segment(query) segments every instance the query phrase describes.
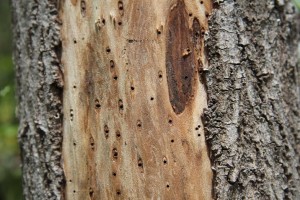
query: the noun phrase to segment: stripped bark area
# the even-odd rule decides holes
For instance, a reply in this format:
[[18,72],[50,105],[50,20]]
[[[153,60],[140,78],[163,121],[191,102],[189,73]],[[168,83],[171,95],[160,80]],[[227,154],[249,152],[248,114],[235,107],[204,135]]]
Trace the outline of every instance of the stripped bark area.
[[300,33],[299,26],[300,19],[294,7],[290,1],[239,1],[230,0],[214,4],[218,6],[210,21],[210,36],[206,42],[210,64],[206,77],[208,92],[208,109],[205,116],[205,126],[214,172],[214,199],[300,199],[300,151],[299,147],[300,143],[299,112],[300,108],[299,79],[299,62],[297,65],[297,48]]
[[66,199],[206,199],[212,199],[212,172],[208,156],[201,116],[207,105],[206,93],[200,73],[202,67],[208,67],[204,51],[204,34],[208,27],[207,22],[212,6],[210,1],[171,0],[165,1],[144,0],[140,1],[85,1],[67,0],[62,2],[61,18],[63,22],[61,35],[63,47],[62,58],[65,79],[64,94],[64,131],[63,154],[64,170],[66,178]]

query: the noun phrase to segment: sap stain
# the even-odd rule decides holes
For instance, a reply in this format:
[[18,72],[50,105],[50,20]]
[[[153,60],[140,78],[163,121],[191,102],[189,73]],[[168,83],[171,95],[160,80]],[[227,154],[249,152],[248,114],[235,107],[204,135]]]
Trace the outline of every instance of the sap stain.
[[171,104],[175,113],[178,114],[182,113],[192,94],[192,90],[193,72],[196,64],[195,59],[195,52],[192,50],[194,46],[193,31],[189,29],[188,20],[189,20],[189,16],[185,9],[184,1],[178,1],[177,5],[170,11],[167,24],[166,65],[168,87],[169,89],[169,95]]

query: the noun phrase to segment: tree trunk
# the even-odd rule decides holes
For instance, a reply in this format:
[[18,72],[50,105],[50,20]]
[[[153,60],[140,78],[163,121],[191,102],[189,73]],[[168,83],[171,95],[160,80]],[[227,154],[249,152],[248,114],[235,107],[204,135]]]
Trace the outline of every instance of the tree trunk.
[[25,199],[211,199],[300,199],[300,138],[299,115],[300,104],[299,83],[299,63],[297,66],[297,43],[299,39],[299,19],[291,2],[275,1],[205,1],[172,0],[162,1],[145,0],[139,1],[64,0],[28,0],[21,2],[13,0],[12,4],[14,16],[15,60],[19,102],[18,113],[20,120],[19,141],[21,146],[24,193]]
[[223,2],[210,20],[210,36],[206,44],[208,52],[209,69],[206,74],[208,99],[208,109],[205,115],[205,125],[207,140],[214,171],[214,194],[216,199],[300,199],[300,124],[299,111],[300,107],[299,78],[299,63],[297,59],[297,49],[300,31],[299,27],[300,21],[291,2],[275,1],[255,1],[241,0],[236,2],[232,0]]

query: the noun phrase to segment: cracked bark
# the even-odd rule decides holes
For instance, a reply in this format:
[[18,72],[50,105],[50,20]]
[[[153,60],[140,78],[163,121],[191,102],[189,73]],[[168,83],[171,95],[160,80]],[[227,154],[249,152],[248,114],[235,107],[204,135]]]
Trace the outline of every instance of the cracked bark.
[[62,199],[64,180],[63,170],[61,166],[62,130],[62,87],[63,87],[60,58],[61,49],[59,21],[57,17],[58,9],[57,5],[55,1],[32,1],[34,0],[20,1],[12,1],[13,17],[14,47],[14,58],[16,74],[18,107],[17,108],[17,114],[20,120],[19,131],[19,140],[21,151],[24,195],[25,199]]
[[299,80],[299,63],[297,63],[297,45],[299,41],[299,15],[295,14],[295,9],[289,1],[233,1],[229,0],[222,2],[210,21],[210,34],[206,43],[210,65],[206,75],[208,98],[208,108],[205,115],[205,124],[207,141],[210,147],[210,152],[214,170],[214,193],[216,199],[300,199],[300,183],[299,179],[300,167],[300,142],[299,111],[300,107]]

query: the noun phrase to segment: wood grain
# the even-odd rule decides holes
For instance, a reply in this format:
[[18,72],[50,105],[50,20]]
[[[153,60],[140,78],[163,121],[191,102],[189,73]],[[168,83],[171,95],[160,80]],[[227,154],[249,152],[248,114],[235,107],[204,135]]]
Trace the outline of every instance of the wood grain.
[[201,117],[203,110],[207,105],[205,86],[200,82],[199,69],[207,64],[204,52],[203,34],[207,29],[207,17],[211,10],[211,1],[162,1],[154,0],[132,1],[86,1],[76,4],[67,0],[62,2],[62,11],[60,15],[63,22],[62,32],[63,40],[62,62],[64,67],[65,86],[64,91],[64,130],[63,159],[66,178],[66,199],[207,199],[211,199],[212,187],[212,175]]

